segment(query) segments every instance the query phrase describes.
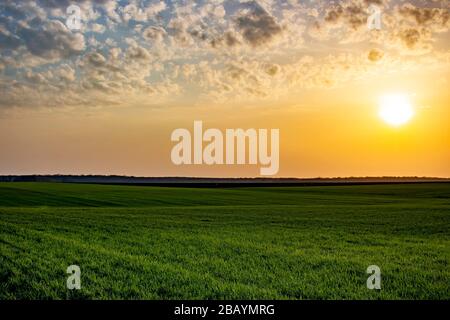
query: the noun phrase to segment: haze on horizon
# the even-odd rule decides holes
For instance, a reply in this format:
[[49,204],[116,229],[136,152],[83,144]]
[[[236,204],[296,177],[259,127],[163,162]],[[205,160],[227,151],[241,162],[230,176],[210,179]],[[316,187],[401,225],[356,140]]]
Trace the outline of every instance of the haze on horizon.
[[[172,131],[178,128],[192,129],[194,120],[201,120],[206,128],[251,128],[280,129],[280,169],[277,177],[413,176],[450,177],[450,1],[352,0],[333,1],[281,0],[240,1],[236,0],[122,1],[103,0],[83,1],[7,1],[0,2],[0,175],[31,174],[88,174],[146,176],[250,177],[259,176],[259,166],[174,166],[170,160]],[[80,31],[69,30],[66,25],[66,7],[75,3],[82,8],[83,26]],[[372,3],[382,8],[382,27],[380,31],[367,29],[367,9]],[[393,104],[386,99],[408,101],[403,113],[380,117],[380,110]]]

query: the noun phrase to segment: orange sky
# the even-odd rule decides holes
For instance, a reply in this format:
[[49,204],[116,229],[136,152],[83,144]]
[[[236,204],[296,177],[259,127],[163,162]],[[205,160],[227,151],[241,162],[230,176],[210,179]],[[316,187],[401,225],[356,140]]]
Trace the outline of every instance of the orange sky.
[[[190,107],[150,109],[135,108],[79,114],[51,112],[33,113],[0,120],[0,148],[10,152],[2,152],[0,174],[62,173],[81,174],[121,174],[141,176],[258,176],[259,166],[176,166],[171,163],[170,152],[175,143],[170,142],[170,133],[177,128],[186,128],[192,131],[193,120],[203,120],[205,128],[280,128],[280,170],[278,176],[284,177],[389,176],[425,176],[450,177],[450,166],[449,95],[444,84],[440,86],[427,86],[428,79],[417,77],[415,83],[399,87],[375,88],[357,83],[338,89],[329,89],[317,92],[313,90],[298,100],[244,108],[240,106]],[[378,117],[378,96],[391,90],[413,94],[412,102],[416,114],[408,124],[394,128]]]
[[[64,28],[61,12],[43,8],[52,24],[43,24],[42,31],[60,34],[54,48],[36,48],[24,38],[21,44],[14,44],[12,37],[20,37],[0,24],[3,44],[0,48],[0,174],[109,174],[151,176],[251,177],[259,175],[259,165],[174,166],[170,160],[172,131],[178,128],[192,129],[194,120],[202,120],[205,128],[249,128],[280,129],[280,177],[407,176],[450,177],[450,23],[448,19],[448,3],[430,2],[423,6],[413,1],[401,4],[397,1],[385,1],[383,30],[368,31],[364,22],[366,1],[341,1],[342,11],[319,1],[316,7],[293,1],[284,9],[269,1],[249,1],[245,8],[229,7],[220,1],[215,1],[215,12],[222,20],[214,19],[193,4],[174,9],[177,15],[164,21],[156,28],[150,15],[144,20],[136,16],[130,20],[114,15],[120,8],[103,11],[96,23],[86,23],[86,29],[76,33]],[[392,92],[409,96],[415,114],[408,123],[394,128],[378,116],[380,97]],[[250,11],[251,17],[265,22],[265,38],[248,37],[250,28],[256,28],[254,24],[242,25]],[[214,45],[196,37],[195,29],[201,22],[210,28],[204,37],[215,37],[222,32],[225,38],[214,38]],[[361,22],[356,26],[346,13],[351,7],[360,9]],[[29,13],[31,9],[18,3],[16,8]],[[109,21],[109,30],[96,26]],[[332,20],[334,10],[340,14],[339,18]],[[0,16],[7,14],[0,4]],[[30,13],[23,25],[32,20]],[[237,41],[232,46],[230,36]]]

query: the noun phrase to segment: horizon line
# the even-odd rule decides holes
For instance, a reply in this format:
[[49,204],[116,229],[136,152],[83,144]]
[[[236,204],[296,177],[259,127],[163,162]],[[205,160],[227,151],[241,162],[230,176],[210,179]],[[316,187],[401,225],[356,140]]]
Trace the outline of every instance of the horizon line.
[[91,177],[114,178],[148,179],[205,179],[240,180],[249,179],[272,180],[327,180],[350,179],[425,179],[448,180],[450,179],[450,177],[424,176],[394,176],[390,175],[374,176],[333,176],[325,177],[327,176],[305,177],[270,177],[258,176],[236,177],[224,177],[202,176],[142,176],[114,174],[41,174],[0,174],[0,178],[23,177]]

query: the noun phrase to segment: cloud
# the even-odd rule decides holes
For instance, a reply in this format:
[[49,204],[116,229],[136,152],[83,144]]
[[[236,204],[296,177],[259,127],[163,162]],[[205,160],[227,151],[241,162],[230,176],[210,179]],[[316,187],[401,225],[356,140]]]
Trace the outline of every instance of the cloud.
[[373,62],[376,62],[382,59],[384,55],[383,51],[382,51],[379,49],[373,49],[369,51],[368,55],[368,59]]
[[[138,0],[116,1],[110,0],[76,1],[82,10],[85,28],[79,32],[69,31],[65,25],[65,9],[75,1],[65,0],[14,1],[5,0],[0,3],[0,106],[89,106],[146,104],[157,100],[169,105],[174,101],[183,101],[187,98],[205,103],[224,103],[230,101],[264,101],[288,96],[296,91],[311,88],[329,88],[384,72],[402,72],[417,65],[424,67],[437,64],[448,65],[448,49],[449,15],[447,2],[380,0],[300,1],[295,0],[183,1]],[[382,30],[370,32],[366,25],[368,15],[367,8],[372,3],[382,7]]]
[[106,29],[106,27],[104,25],[96,23],[94,23],[93,25],[92,23],[91,29],[93,32],[100,33],[104,33]]
[[74,69],[70,66],[66,64],[62,64],[59,69],[55,70],[54,74],[57,79],[66,83],[72,83],[76,81],[76,74]]
[[421,40],[422,36],[421,32],[418,30],[413,28],[409,28],[407,29],[401,30],[399,33],[399,37],[406,46],[408,49],[412,49],[416,48],[417,44],[422,42]]
[[106,61],[105,57],[101,54],[97,52],[94,52],[87,55],[87,59],[90,65],[94,66],[95,67],[102,67],[106,65]]
[[442,8],[420,8],[413,5],[409,3],[405,3],[398,10],[401,17],[415,21],[417,26],[427,26],[431,27],[435,31],[439,31],[446,32],[450,26],[450,15],[449,10]]
[[176,43],[183,46],[188,46],[186,45],[192,44],[192,38],[190,34],[187,29],[188,29],[188,26],[187,21],[181,18],[173,18],[175,19],[171,19],[170,23],[168,25],[168,29],[169,33],[174,41],[172,41]]
[[159,1],[151,3],[144,7],[140,6],[140,4],[136,1],[129,1],[131,2],[119,10],[122,12],[122,17],[125,22],[132,20],[140,22],[143,22],[154,19],[162,12],[166,10],[167,6],[164,1]]
[[323,14],[314,14],[315,18],[308,28],[308,32],[311,37],[320,40],[327,40],[331,38],[336,38],[341,43],[361,42],[367,39],[369,35],[368,33],[367,22],[370,14],[369,9],[371,5],[375,5],[384,13],[383,8],[387,7],[388,0],[344,0],[331,3],[323,7]]
[[381,37],[380,42],[384,42],[386,46],[393,48],[397,48],[399,53],[405,55],[422,55],[432,52],[433,48],[438,43],[437,38],[439,34],[448,32],[450,29],[450,19],[448,9],[428,7],[419,7],[410,3],[403,3],[405,4],[395,6],[388,16],[386,13],[387,26],[389,29],[385,33],[384,37]]
[[164,38],[167,34],[164,28],[155,26],[150,26],[143,31],[143,37],[147,40],[153,41],[156,42],[162,42]]
[[21,39],[19,37],[9,34],[10,33],[5,30],[1,30],[0,28],[0,49],[15,49],[19,47],[22,43]]
[[236,20],[236,25],[244,40],[254,47],[257,47],[271,42],[278,36],[283,33],[283,29],[269,13],[255,1],[253,1],[242,4],[245,9],[241,15]]
[[48,59],[54,59],[67,58],[71,56],[80,54],[85,48],[85,42],[83,34],[79,33],[72,33],[62,22],[55,20],[51,20],[42,24],[41,28],[37,29],[28,27],[23,27],[19,29],[18,33],[27,48],[32,54]]
[[130,60],[134,61],[138,60],[143,61],[150,61],[152,57],[148,50],[142,47],[138,46],[130,46],[127,52],[127,58]]
[[264,70],[268,75],[273,76],[277,75],[279,72],[281,67],[278,64],[268,63],[264,65]]

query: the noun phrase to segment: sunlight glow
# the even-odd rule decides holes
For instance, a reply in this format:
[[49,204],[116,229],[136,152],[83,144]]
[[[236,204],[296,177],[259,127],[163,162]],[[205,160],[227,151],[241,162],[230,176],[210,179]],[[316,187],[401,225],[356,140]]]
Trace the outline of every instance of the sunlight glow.
[[394,126],[399,126],[404,124],[408,122],[414,115],[414,111],[412,106],[408,95],[404,94],[389,94],[381,97],[380,101],[379,112],[379,116],[387,123]]

